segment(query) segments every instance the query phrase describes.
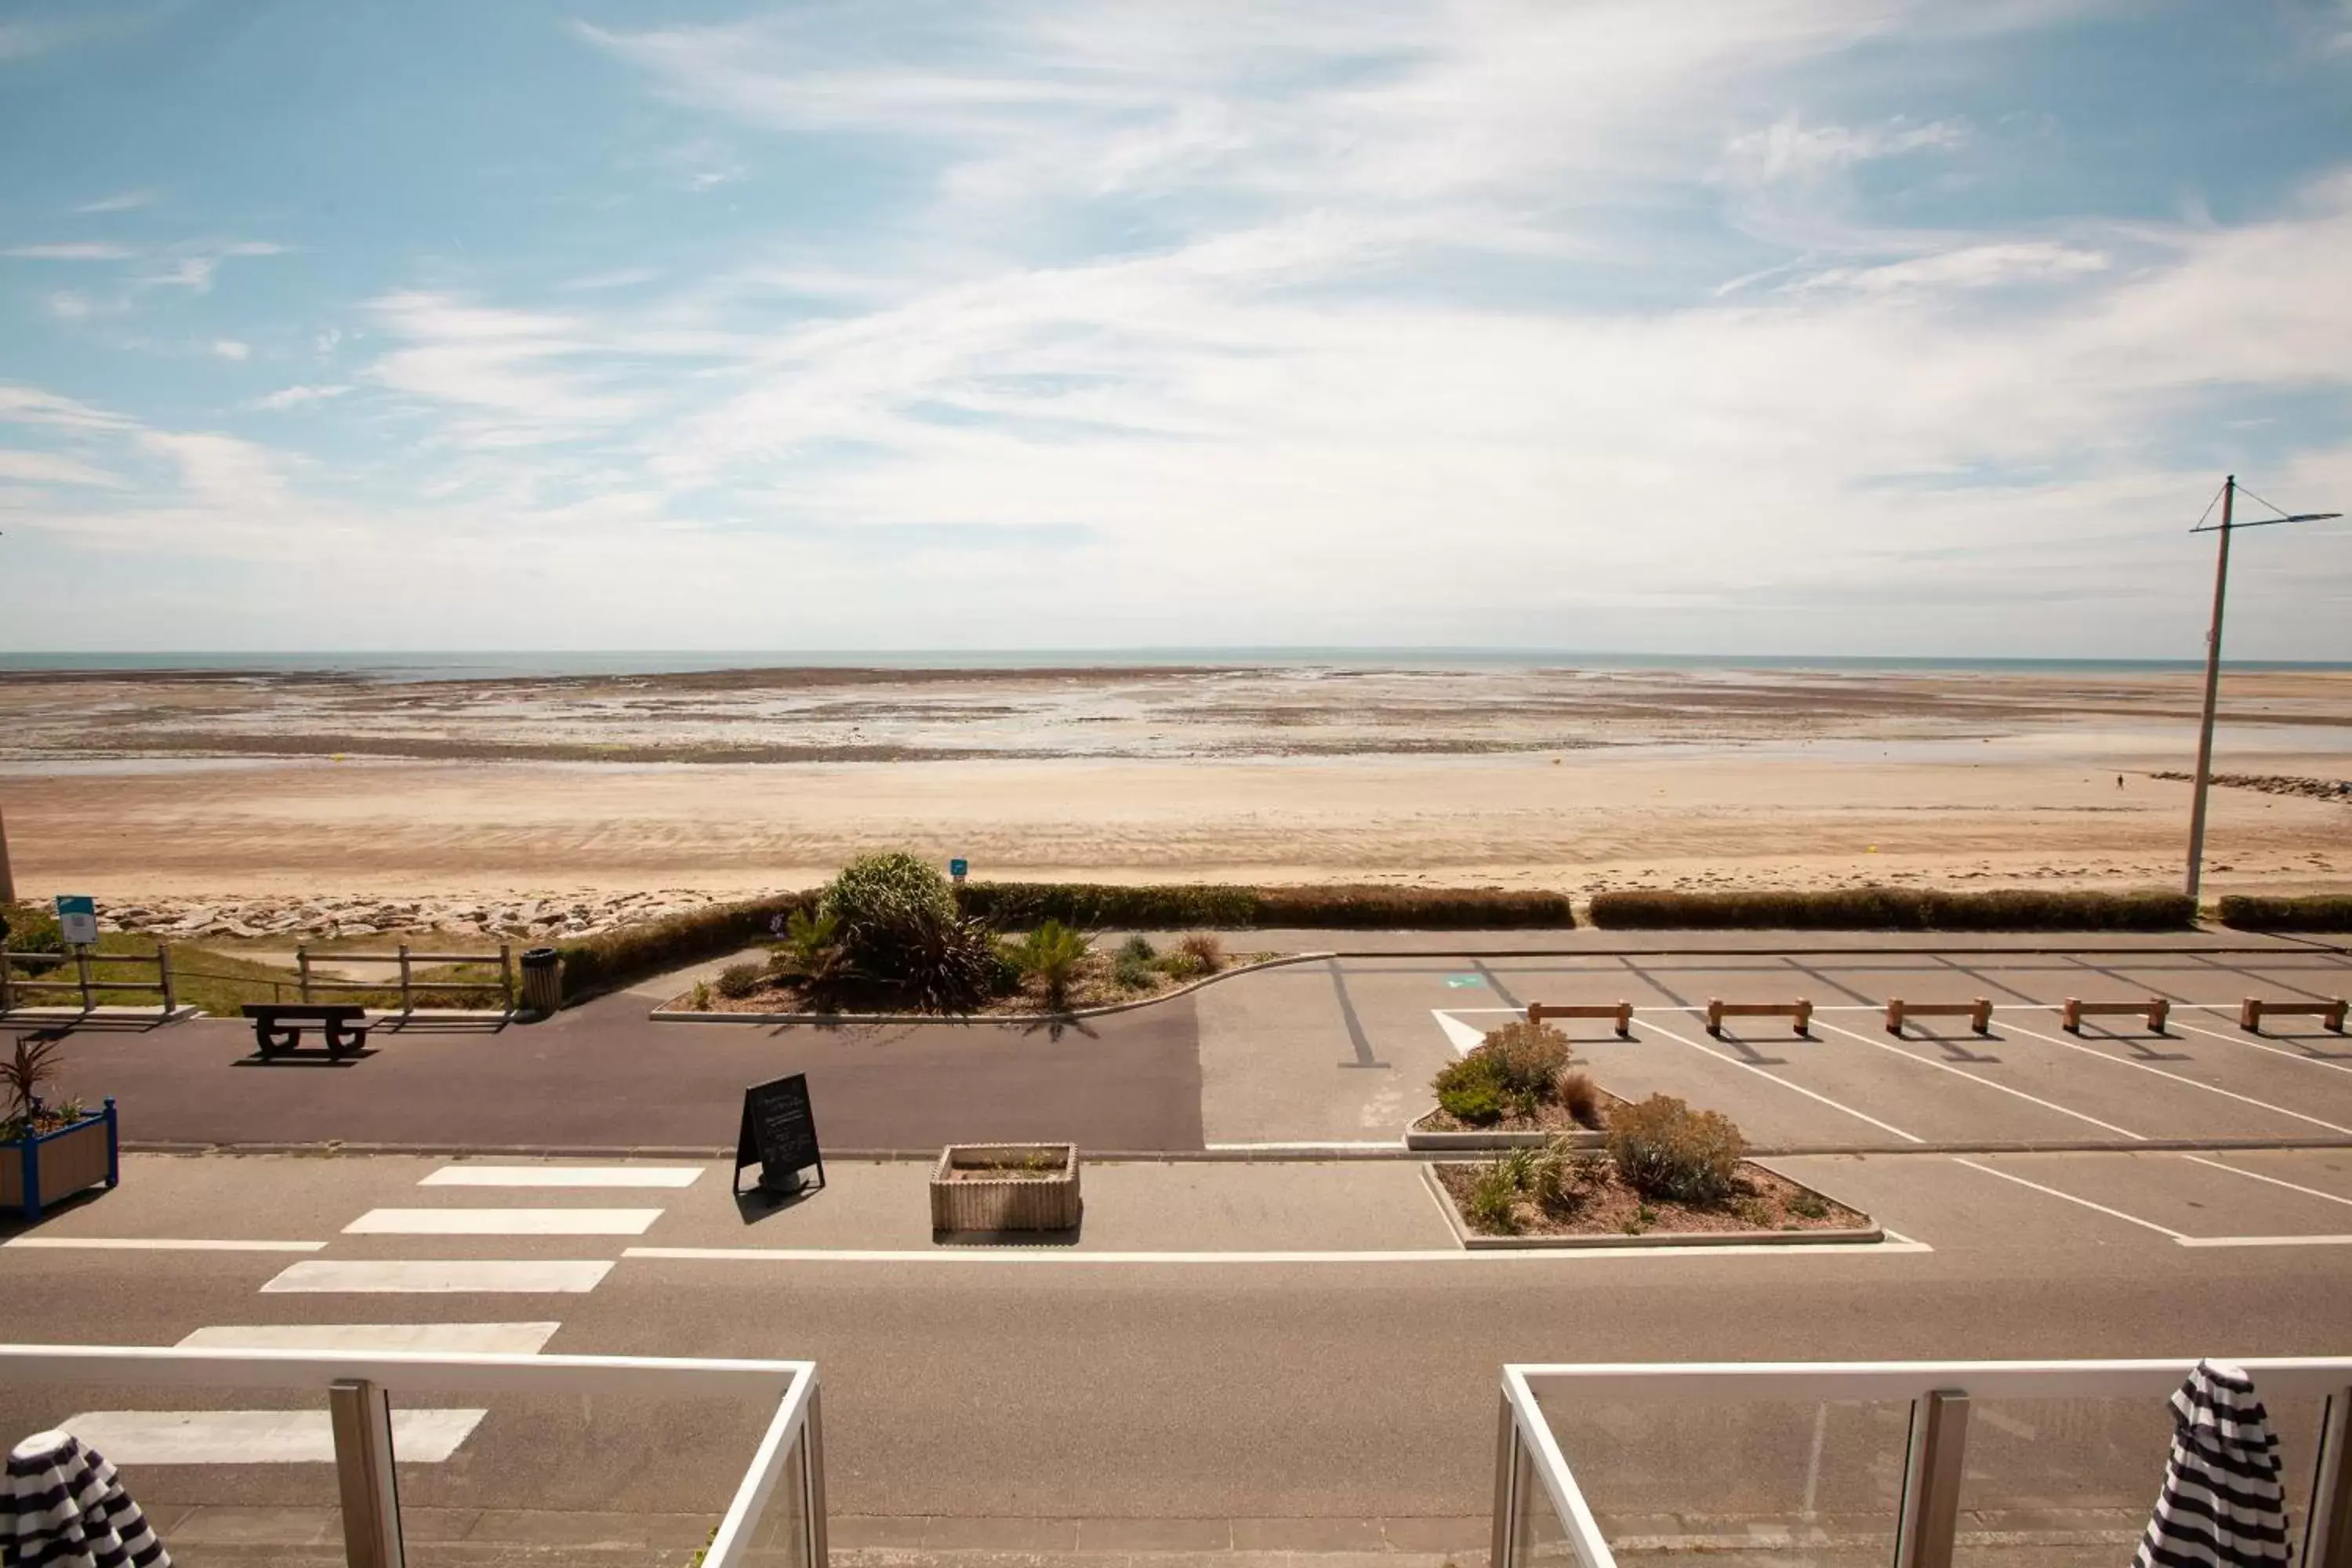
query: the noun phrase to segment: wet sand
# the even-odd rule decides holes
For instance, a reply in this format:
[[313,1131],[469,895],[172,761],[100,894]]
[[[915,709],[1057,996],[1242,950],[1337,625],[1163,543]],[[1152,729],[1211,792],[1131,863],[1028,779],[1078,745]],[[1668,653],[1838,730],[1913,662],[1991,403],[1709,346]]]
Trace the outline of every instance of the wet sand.
[[[810,884],[859,850],[887,844],[970,858],[982,877],[1492,883],[1589,891],[1604,886],[2166,885],[2179,879],[2189,787],[2147,775],[2194,762],[2194,676],[1699,672],[1156,670],[734,673],[657,678],[383,684],[312,678],[0,678],[0,795],[21,889],[142,896],[588,892],[682,886],[729,893]],[[2337,801],[2217,789],[2208,888],[2292,890],[2352,887],[2352,806]],[[2250,672],[2230,678],[2218,764],[2238,772],[2352,778],[2352,673]]]

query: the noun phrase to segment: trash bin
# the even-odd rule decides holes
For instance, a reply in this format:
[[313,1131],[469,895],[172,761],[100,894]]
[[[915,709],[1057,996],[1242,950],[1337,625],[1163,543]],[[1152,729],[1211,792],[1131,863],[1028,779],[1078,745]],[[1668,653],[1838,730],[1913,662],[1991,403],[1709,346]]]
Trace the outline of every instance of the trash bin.
[[521,977],[521,1000],[523,1011],[543,1016],[553,1015],[561,1006],[561,959],[556,948],[541,946],[526,950],[520,955]]

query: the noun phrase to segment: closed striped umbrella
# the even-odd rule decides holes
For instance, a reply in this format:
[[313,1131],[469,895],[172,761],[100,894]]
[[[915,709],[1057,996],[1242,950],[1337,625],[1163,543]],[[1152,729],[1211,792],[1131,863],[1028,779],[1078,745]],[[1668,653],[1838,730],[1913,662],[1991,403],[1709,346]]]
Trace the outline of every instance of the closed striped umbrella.
[[37,1568],[170,1568],[169,1555],[121,1486],[113,1465],[65,1431],[47,1431],[29,1436],[8,1454],[5,1492],[0,1492],[0,1563]]
[[2135,1560],[2136,1568],[2277,1568],[2291,1562],[2277,1440],[2249,1376],[2236,1366],[2202,1360],[2170,1400],[2175,1429],[2161,1494]]

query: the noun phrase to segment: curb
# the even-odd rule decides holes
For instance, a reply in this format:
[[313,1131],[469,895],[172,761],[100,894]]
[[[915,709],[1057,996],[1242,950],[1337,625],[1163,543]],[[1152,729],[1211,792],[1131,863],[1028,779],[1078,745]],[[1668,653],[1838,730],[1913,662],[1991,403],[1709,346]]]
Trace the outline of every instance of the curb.
[[[1458,1244],[1466,1250],[1567,1250],[1676,1246],[1690,1247],[1748,1245],[1787,1246],[1843,1246],[1877,1244],[1887,1239],[1883,1227],[1872,1217],[1868,1228],[1706,1232],[1647,1231],[1633,1235],[1615,1233],[1567,1236],[1487,1236],[1469,1231],[1452,1196],[1435,1173],[1435,1161],[1423,1164],[1422,1179],[1438,1203]],[[1826,1202],[1837,1201],[1776,1171],[1772,1172]]]
[[1320,962],[1345,955],[1322,951],[1285,955],[1232,967],[1154,996],[1056,1013],[997,1015],[878,1014],[811,1014],[700,1012],[656,1008],[648,1013],[649,1021],[663,1023],[828,1026],[936,1024],[1028,1026],[1087,1019],[1131,1011],[1174,1001],[1221,982],[1246,974],[1304,963]]

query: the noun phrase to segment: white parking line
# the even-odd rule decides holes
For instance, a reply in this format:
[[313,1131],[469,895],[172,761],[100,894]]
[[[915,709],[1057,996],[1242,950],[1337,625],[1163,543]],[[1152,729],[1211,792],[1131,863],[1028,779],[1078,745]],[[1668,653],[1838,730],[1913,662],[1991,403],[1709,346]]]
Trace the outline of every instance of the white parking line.
[[28,1235],[16,1237],[0,1245],[9,1247],[44,1249],[281,1253],[321,1251],[327,1244],[322,1241],[207,1239],[156,1237],[95,1237]]
[[2352,1127],[2346,1127],[2157,1068],[2149,1064],[2110,1055],[2095,1048],[2011,1025],[2013,1032],[2084,1054],[2096,1059],[2153,1074],[2165,1079],[2343,1134],[2352,1135]]
[[346,1235],[474,1236],[642,1236],[665,1211],[656,1208],[378,1208],[370,1210],[342,1228]]
[[498,1165],[459,1163],[443,1166],[419,1180],[419,1186],[528,1188],[573,1188],[578,1187],[681,1189],[693,1184],[704,1172],[700,1166],[614,1166]]
[[1996,1168],[1981,1164],[1962,1156],[1952,1156],[1953,1163],[2110,1216],[2165,1236],[2176,1241],[2185,1240],[2184,1234],[2155,1223]]
[[2268,1043],[2187,1024],[2176,1016],[2171,1020],[2175,1026],[2185,1030],[2330,1070],[2352,1073],[2352,1064],[2325,1059]]
[[[96,1411],[74,1415],[59,1425],[117,1465],[174,1465],[331,1463],[335,1458],[330,1415],[323,1409],[293,1410]],[[391,1413],[393,1448],[402,1464],[446,1462],[487,1414],[483,1409],[394,1409]]]
[[180,1348],[340,1351],[359,1353],[398,1352],[446,1354],[456,1353],[537,1354],[562,1325],[556,1321],[383,1324],[277,1324],[210,1326],[194,1331],[177,1342]]
[[259,1288],[263,1293],[583,1293],[594,1289],[614,1266],[609,1260],[550,1260],[519,1261],[440,1259],[436,1260],[311,1260],[292,1265]]
[[2352,1235],[2287,1235],[2284,1236],[2204,1237],[2179,1237],[2177,1244],[2189,1247],[2256,1247],[2352,1245]]
[[1709,1048],[1652,1022],[1649,1026],[1658,1034],[1726,1063],[1739,1068],[1910,1142],[1924,1143],[1924,1139],[1839,1102],[1817,1092],[1724,1053]]
[[2217,1170],[2225,1172],[2347,1206],[2352,1206],[2352,1198],[2305,1186],[2265,1174],[2226,1164],[2211,1159],[2191,1153],[2183,1155],[2184,1159]]
[[2144,1135],[2072,1110],[2007,1085],[1966,1071],[1958,1067],[1822,1021],[1821,1027],[1937,1069],[1946,1071],[1988,1089],[2007,1094],[2133,1141],[2144,1141]]
[[1231,1251],[1092,1251],[1054,1247],[944,1247],[925,1250],[665,1247],[633,1247],[623,1250],[624,1260],[731,1262],[899,1264],[967,1264],[1248,1266],[1313,1264],[1370,1265],[1744,1256],[1814,1257],[1928,1253],[1928,1244],[1888,1235],[1888,1240],[1874,1243],[1616,1246],[1563,1248]]

